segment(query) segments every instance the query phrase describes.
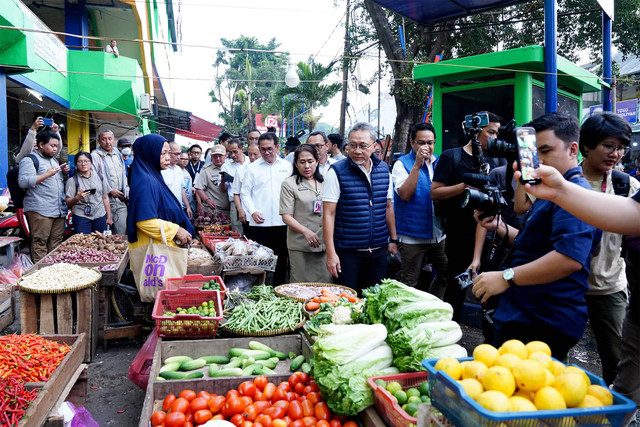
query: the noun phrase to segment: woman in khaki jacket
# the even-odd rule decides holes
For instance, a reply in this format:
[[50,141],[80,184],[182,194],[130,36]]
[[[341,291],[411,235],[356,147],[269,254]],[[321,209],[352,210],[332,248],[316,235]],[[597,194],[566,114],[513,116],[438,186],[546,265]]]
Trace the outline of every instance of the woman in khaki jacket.
[[279,212],[288,228],[287,233],[287,244],[290,262],[290,283],[308,282],[330,283],[330,276],[325,266],[326,255],[322,229],[322,203],[321,199],[323,178],[317,168],[319,157],[315,148],[306,144],[298,146],[294,153],[293,174],[282,183]]

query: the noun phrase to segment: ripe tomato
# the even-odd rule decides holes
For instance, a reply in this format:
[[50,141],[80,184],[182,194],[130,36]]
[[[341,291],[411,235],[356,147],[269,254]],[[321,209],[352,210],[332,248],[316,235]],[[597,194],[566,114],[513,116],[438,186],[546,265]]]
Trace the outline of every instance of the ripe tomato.
[[256,419],[256,424],[259,423],[263,425],[265,427],[271,427],[272,422],[272,418],[271,417],[266,415],[260,414]]
[[284,389],[287,392],[291,391],[291,386],[288,382],[284,381],[278,385],[279,390],[280,389]]
[[283,408],[273,406],[263,411],[262,414],[270,416],[274,421],[277,418],[282,418],[286,415],[287,411]]
[[241,427],[253,427],[254,425],[254,423],[250,421],[243,421],[240,426]]
[[302,394],[305,396],[314,391],[313,387],[312,387],[308,385],[304,387]]
[[191,401],[189,406],[192,413],[194,413],[200,410],[209,408],[208,407],[208,403],[206,399],[199,397],[197,397]]
[[288,415],[284,417],[284,419],[288,427],[292,422],[293,421]]
[[213,416],[213,414],[207,409],[201,409],[194,413],[194,420],[196,424],[203,424],[210,420]]
[[308,386],[312,387],[312,391],[317,392],[319,392],[319,389],[315,381],[311,380],[310,382],[309,380]]
[[315,404],[314,411],[315,416],[318,420],[322,420],[329,421],[331,418],[331,412],[326,402],[319,402]]
[[251,404],[253,404],[253,400],[251,397],[247,396],[243,396],[239,398],[241,402],[245,404],[245,407]]
[[289,377],[288,382],[291,387],[294,387],[301,382],[301,378],[299,375],[293,374]]
[[264,427],[261,423],[255,422],[253,425],[253,427]]
[[195,391],[189,389],[185,389],[180,392],[179,397],[181,397],[185,398],[189,402],[196,398],[197,395]]
[[301,404],[303,412],[303,416],[305,417],[314,416],[314,405],[309,399],[302,401]]
[[265,397],[263,392],[259,390],[257,390],[253,397],[254,402],[257,401],[266,401],[267,399]]
[[231,390],[229,390],[226,394],[226,398],[229,399],[231,397],[239,397],[239,392],[237,390],[233,389]]
[[330,426],[331,427],[342,427],[342,423],[338,420],[334,419],[329,422]]
[[242,414],[235,414],[237,415],[233,415],[229,421],[230,422],[236,426],[239,427],[245,420]]
[[163,404],[162,409],[165,413],[166,412],[170,410],[173,404],[176,399],[176,397],[174,394],[170,394],[165,397]]
[[295,421],[300,419],[304,416],[303,413],[302,405],[301,403],[297,401],[292,401],[294,402],[290,402],[288,408],[287,413],[290,418]]
[[321,400],[319,394],[316,392],[311,392],[306,395],[307,400],[308,400],[314,405],[320,401]]
[[248,406],[245,402],[238,398],[233,397],[229,399],[228,398],[222,410],[222,413],[225,417],[229,417],[237,414],[241,414],[246,407]]
[[255,377],[254,382],[255,386],[261,391],[264,390],[265,387],[268,381],[266,377],[267,376],[262,375]]
[[211,419],[214,420],[225,420],[225,418],[222,414],[218,414],[216,415]]
[[305,425],[302,419],[297,419],[292,422],[289,427],[305,427]]
[[306,427],[311,427],[316,425],[317,421],[316,417],[308,416],[302,419],[303,422]]
[[180,397],[173,402],[173,403],[171,407],[171,413],[179,412],[185,414],[189,411],[189,403],[186,398]]
[[330,423],[328,421],[324,420],[319,420],[316,425],[316,427],[330,427]]
[[194,427],[194,424],[192,422],[188,421],[184,424],[184,426],[182,427]]
[[286,395],[286,400],[290,402],[298,399],[299,395],[294,392],[288,392]]
[[285,420],[280,418],[276,418],[278,419],[274,419],[272,423],[272,427],[287,427],[287,424]]
[[276,388],[275,384],[268,382],[265,386],[263,392],[264,399],[267,400],[271,399],[273,395],[276,390]]
[[186,422],[186,417],[184,413],[178,412],[173,412],[169,414],[168,414],[165,419],[165,426],[168,427],[183,427]]
[[306,384],[309,380],[309,375],[303,372],[297,372],[296,375],[299,375],[301,379],[301,382],[306,385]]
[[276,389],[271,398],[271,402],[276,402],[280,400],[286,400],[287,398],[287,392],[283,389],[280,388]]
[[217,396],[208,401],[208,408],[213,414],[217,414],[223,407],[227,399],[223,396]]
[[348,421],[343,424],[343,427],[358,427],[358,424],[356,422],[352,421]]
[[211,399],[213,396],[209,393],[203,390],[204,391],[200,391],[197,395],[197,397],[201,397],[207,400]]
[[253,382],[249,381],[244,382],[239,385],[238,390],[241,396],[247,396],[251,397],[255,395],[257,389],[255,384]]
[[152,415],[151,420],[151,425],[155,427],[158,426],[162,425],[164,422],[166,417],[166,413],[163,411],[157,411]]
[[294,392],[298,394],[303,394],[303,390],[304,390],[305,386],[304,384],[300,382],[301,383],[296,384],[294,388]]
[[256,407],[258,414],[260,414],[265,410],[271,406],[268,401],[259,401],[252,404]]
[[257,416],[259,415],[257,407],[253,404],[246,407],[243,412],[243,415],[245,419],[250,421],[254,421]]
[[272,406],[282,408],[286,410],[288,409],[290,403],[288,401],[284,400],[279,400],[281,401],[274,402]]

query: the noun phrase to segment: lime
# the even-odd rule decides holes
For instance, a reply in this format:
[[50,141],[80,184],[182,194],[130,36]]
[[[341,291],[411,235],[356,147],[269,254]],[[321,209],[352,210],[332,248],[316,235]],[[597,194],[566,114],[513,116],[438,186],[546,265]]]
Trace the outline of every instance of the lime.
[[397,392],[394,395],[400,405],[406,404],[408,400],[407,395],[404,391],[401,390]]
[[421,402],[426,403],[430,403],[430,397],[426,395],[423,395],[420,397],[421,401]]
[[401,406],[401,409],[405,411],[406,413],[407,404],[405,404]]
[[417,415],[418,408],[417,404],[412,403],[408,403],[405,409],[405,412],[411,416],[414,417]]
[[408,404],[412,404],[412,403],[417,405],[421,403],[422,403],[422,401],[419,396],[412,396],[408,398],[407,402]]
[[378,386],[386,389],[386,383],[383,379],[379,379],[375,381],[375,384]]
[[408,397],[416,396],[419,397],[421,393],[420,392],[418,389],[414,388],[411,388],[406,391]]
[[391,382],[387,384],[386,388],[391,394],[395,395],[398,391],[402,391],[402,386],[397,382]]
[[419,390],[420,394],[429,396],[430,395],[429,386],[428,382],[424,382],[424,383],[420,385]]

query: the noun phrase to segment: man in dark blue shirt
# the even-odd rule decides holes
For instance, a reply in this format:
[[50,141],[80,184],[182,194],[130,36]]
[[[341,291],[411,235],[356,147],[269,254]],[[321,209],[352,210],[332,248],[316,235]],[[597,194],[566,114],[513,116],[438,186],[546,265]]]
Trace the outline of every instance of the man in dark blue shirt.
[[[495,316],[497,333],[495,345],[499,345],[510,339],[518,339],[524,342],[536,340],[544,341],[550,346],[554,357],[564,360],[570,348],[574,346],[582,336],[587,322],[587,308],[585,299],[591,254],[600,240],[600,231],[578,219],[553,203],[545,200],[537,200],[530,209],[521,232],[502,223],[497,224],[493,218],[488,218],[480,223],[491,229],[497,229],[499,234],[514,240],[511,268],[501,272],[485,272],[474,279],[473,293],[484,301],[492,295],[502,294]],[[591,188],[583,177],[578,162],[579,125],[577,119],[560,113],[550,113],[536,119],[530,124],[536,131],[539,158],[543,163],[556,169],[568,180],[587,189]]]

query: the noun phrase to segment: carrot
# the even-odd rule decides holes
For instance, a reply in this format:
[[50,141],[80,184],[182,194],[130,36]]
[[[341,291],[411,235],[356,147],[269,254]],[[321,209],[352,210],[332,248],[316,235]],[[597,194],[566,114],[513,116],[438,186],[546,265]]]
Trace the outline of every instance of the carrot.
[[339,299],[339,297],[327,289],[323,287],[322,291],[321,291],[324,296],[329,298],[332,299]]
[[356,303],[358,299],[354,296],[350,295],[346,295],[346,297],[350,303]]
[[315,296],[312,301],[318,303],[319,301],[319,297],[317,296]]
[[311,311],[315,310],[319,308],[319,304],[317,302],[311,301],[309,302],[308,302],[306,306],[307,310]]

